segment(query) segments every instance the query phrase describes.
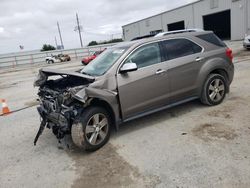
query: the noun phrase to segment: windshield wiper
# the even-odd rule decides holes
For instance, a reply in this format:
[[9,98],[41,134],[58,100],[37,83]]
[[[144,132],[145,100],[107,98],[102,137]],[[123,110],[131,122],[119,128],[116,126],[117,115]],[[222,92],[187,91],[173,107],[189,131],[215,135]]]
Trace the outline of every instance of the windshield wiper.
[[92,75],[83,71],[81,73],[89,76],[93,76]]

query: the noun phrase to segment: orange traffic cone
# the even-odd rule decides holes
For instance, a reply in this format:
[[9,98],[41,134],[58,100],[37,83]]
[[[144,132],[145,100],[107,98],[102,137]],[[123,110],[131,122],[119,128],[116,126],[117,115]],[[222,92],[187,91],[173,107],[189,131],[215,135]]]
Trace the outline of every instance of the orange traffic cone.
[[1,100],[2,104],[2,114],[0,115],[5,115],[11,113],[8,107],[5,99],[3,99]]

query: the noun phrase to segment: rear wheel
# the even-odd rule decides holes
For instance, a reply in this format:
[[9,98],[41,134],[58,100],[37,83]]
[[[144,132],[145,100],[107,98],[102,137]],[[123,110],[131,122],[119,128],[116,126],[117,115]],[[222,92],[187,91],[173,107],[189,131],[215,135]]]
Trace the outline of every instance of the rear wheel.
[[82,64],[86,66],[88,63],[84,61],[82,61]]
[[73,123],[71,130],[71,134],[73,142],[79,147],[87,151],[94,151],[100,148],[108,142],[110,135],[110,127],[111,120],[110,122],[110,117],[106,110],[102,108],[93,106],[86,109],[83,113],[81,118],[77,121]]
[[204,85],[203,88],[201,99],[201,102],[208,105],[212,106],[213,105],[217,105],[221,103],[224,99],[226,95],[227,87],[228,87],[227,84],[225,77],[219,74],[210,74],[206,80]]

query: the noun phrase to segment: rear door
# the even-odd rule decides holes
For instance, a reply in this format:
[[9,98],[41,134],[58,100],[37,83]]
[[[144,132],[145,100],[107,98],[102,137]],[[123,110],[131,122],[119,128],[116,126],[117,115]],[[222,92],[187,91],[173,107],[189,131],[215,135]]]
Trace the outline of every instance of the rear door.
[[127,58],[124,63],[132,62],[137,64],[138,70],[131,72],[120,74],[122,73],[118,73],[117,77],[119,96],[123,118],[123,119],[127,119],[133,116],[138,115],[144,112],[152,110],[162,105],[166,104],[168,100],[169,90],[169,82],[167,74],[167,64],[161,61],[163,61],[158,41],[153,43],[147,44],[140,47],[130,54]]
[[188,39],[184,38],[178,38],[166,40],[161,42],[162,48],[165,53],[166,58],[168,66],[168,71],[167,73],[170,79],[171,99],[170,97],[171,102],[176,102],[185,99],[194,95],[196,88],[196,84],[197,77],[203,60],[202,54],[203,48],[197,44]]

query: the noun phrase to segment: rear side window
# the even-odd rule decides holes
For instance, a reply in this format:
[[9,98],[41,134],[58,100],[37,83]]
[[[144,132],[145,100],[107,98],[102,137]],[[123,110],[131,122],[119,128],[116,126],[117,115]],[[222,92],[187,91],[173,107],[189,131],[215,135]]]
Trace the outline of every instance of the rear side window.
[[224,47],[226,47],[225,43],[220,40],[215,34],[211,33],[207,34],[204,34],[196,36],[197,37],[205,41],[213,44],[217,46]]
[[186,56],[201,52],[202,50],[202,48],[198,45],[191,41],[187,39],[170,39],[172,40],[167,40],[162,42],[163,50],[165,52],[166,56],[167,59],[169,60]]

